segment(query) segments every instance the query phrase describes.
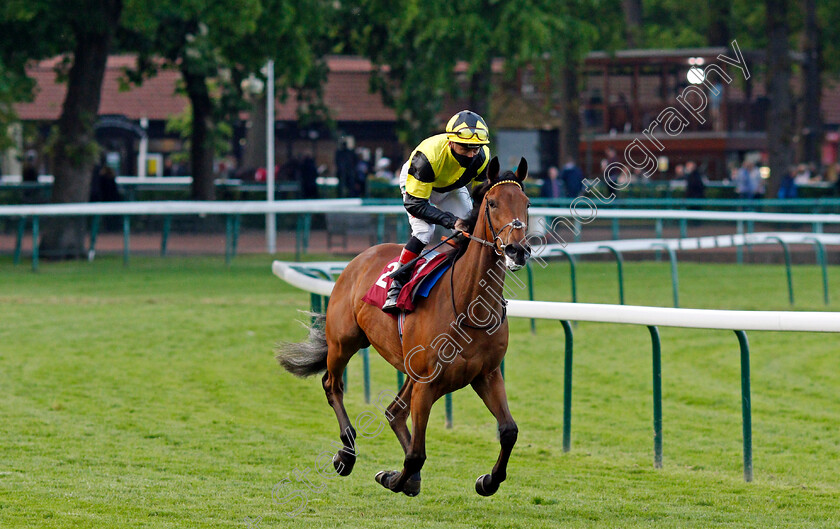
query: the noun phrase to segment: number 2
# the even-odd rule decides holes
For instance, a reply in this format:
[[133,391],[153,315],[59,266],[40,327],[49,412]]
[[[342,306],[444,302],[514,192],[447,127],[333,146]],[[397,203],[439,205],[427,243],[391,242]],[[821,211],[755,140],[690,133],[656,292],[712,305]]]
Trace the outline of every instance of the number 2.
[[386,270],[378,279],[375,284],[383,288],[383,289],[388,287],[385,281],[386,276],[393,272],[401,265],[396,261],[391,263],[387,266]]

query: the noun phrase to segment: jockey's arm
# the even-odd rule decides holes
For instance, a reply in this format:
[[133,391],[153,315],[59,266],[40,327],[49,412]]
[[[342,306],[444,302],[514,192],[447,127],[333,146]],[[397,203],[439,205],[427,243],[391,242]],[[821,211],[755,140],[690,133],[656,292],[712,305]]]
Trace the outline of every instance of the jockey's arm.
[[444,226],[449,229],[454,228],[455,224],[458,219],[455,215],[441,210],[430,203],[428,198],[420,198],[408,193],[404,194],[404,204],[405,208],[410,215],[430,223]]

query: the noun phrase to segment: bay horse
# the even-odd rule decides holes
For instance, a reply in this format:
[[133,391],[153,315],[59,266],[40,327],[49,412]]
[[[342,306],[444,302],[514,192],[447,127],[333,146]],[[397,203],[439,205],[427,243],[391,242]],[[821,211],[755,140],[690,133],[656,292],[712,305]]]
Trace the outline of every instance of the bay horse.
[[[425,461],[425,433],[432,405],[446,394],[470,384],[497,420],[501,450],[491,473],[480,476],[475,483],[476,492],[487,497],[494,494],[506,477],[506,467],[518,434],[518,428],[509,410],[500,365],[508,347],[508,326],[503,295],[505,268],[514,271],[523,267],[530,255],[525,242],[529,201],[522,189],[527,173],[527,161],[522,158],[515,172],[507,171],[500,175],[498,158],[493,158],[488,166],[488,178],[473,191],[474,207],[470,220],[471,234],[463,234],[457,258],[432,291],[405,319],[401,341],[395,319],[361,299],[375,282],[384,278],[383,268],[400,253],[402,246],[397,244],[381,244],[366,250],[351,261],[336,281],[326,313],[324,330],[320,328],[324,315],[311,326],[309,342],[278,345],[277,358],[283,367],[294,375],[303,377],[326,371],[322,380],[328,403],[334,410],[338,419],[343,447],[333,458],[335,469],[342,476],[350,475],[356,459],[356,433],[344,407],[342,375],[350,359],[359,349],[372,345],[387,362],[408,376],[385,415],[405,453],[402,471],[379,471],[375,480],[391,491],[413,496],[420,492],[420,471]],[[411,432],[406,424],[409,413],[412,421]]]

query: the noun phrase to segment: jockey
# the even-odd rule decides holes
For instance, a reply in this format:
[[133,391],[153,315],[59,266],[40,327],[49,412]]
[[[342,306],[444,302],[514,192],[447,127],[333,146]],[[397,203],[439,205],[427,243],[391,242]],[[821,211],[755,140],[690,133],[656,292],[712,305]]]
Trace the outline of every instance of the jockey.
[[[465,219],[472,210],[472,201],[468,187],[473,181],[482,181],[485,177],[489,159],[489,131],[483,118],[472,111],[464,110],[454,115],[447,124],[445,133],[433,136],[421,142],[401,169],[399,177],[400,188],[409,217],[412,235],[402,251],[399,260],[400,265],[407,263],[416,257],[431,240],[436,225],[465,232],[469,229]],[[411,266],[401,273],[394,275],[382,310],[386,312],[397,312],[396,302],[403,285],[411,276]]]

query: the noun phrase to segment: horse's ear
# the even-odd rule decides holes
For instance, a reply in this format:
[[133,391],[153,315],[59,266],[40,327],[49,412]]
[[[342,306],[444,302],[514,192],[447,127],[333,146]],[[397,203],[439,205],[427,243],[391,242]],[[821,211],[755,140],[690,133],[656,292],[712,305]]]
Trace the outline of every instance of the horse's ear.
[[516,180],[521,183],[524,181],[527,176],[528,170],[528,165],[526,159],[522,157],[516,171]]
[[494,156],[489,163],[487,168],[487,172],[488,180],[492,182],[496,181],[498,178],[500,170],[500,164],[497,156]]

